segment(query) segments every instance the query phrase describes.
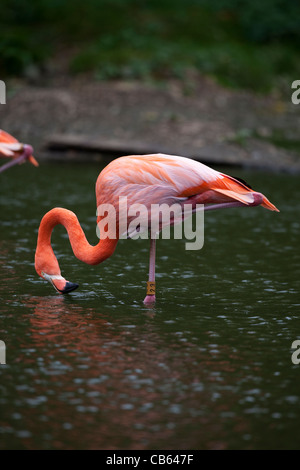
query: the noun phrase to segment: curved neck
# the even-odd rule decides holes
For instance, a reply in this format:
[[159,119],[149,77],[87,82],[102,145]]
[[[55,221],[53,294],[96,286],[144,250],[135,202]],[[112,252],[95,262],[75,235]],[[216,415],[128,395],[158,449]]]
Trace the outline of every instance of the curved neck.
[[66,228],[74,254],[79,260],[91,265],[95,265],[100,263],[113,254],[118,241],[118,239],[111,239],[107,238],[102,240],[95,246],[90,245],[86,238],[76,215],[72,212],[68,210],[60,208],[55,208],[47,213],[42,219],[39,230],[36,254],[36,269],[51,274],[59,274],[60,272],[57,260],[51,246],[51,235],[55,226],[61,224]]

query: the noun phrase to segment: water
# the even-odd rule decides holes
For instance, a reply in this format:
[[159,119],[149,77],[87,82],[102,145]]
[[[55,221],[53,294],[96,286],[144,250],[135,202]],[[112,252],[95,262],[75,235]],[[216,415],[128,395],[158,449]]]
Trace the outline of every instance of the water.
[[236,209],[205,215],[205,247],[198,252],[184,251],[184,240],[159,240],[157,250],[157,304],[153,309],[143,306],[148,268],[148,241],[121,240],[112,258],[99,266],[91,267],[80,262],[73,256],[64,228],[56,227],[53,237],[53,245],[66,279],[80,284],[80,289],[63,298],[35,274],[33,263],[38,225],[45,212],[56,206],[66,207],[76,212],[90,242],[96,244],[94,185],[99,169],[96,165],[44,164],[38,169],[25,164],[0,176],[0,339],[6,342],[6,365],[0,365],[0,449],[221,449],[300,448],[299,428],[300,406],[300,366],[291,362],[292,342],[300,338],[299,299],[299,180],[297,176],[237,171],[233,172],[267,195],[281,211],[278,215],[262,208]]

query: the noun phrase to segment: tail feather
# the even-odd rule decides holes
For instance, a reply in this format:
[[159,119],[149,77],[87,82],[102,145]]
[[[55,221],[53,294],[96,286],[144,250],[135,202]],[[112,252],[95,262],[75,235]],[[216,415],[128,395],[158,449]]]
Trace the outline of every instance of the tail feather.
[[[257,205],[257,203],[263,207],[270,210],[279,212],[275,205],[274,205],[263,195],[254,191],[250,188],[243,182],[235,179],[235,178],[222,174],[223,178],[216,180],[212,189],[216,192],[243,203],[247,205]],[[258,203],[258,196],[262,197],[262,201]]]
[[233,190],[217,188],[213,188],[214,190],[215,191],[230,198],[238,201],[243,203],[247,205],[251,204],[254,202],[254,198],[251,192],[245,193],[238,193],[237,191]]
[[263,199],[263,203],[262,201],[261,206],[269,210],[273,211],[280,212],[278,208],[274,205],[264,196]]
[[[5,156],[9,157],[16,158],[18,157],[18,153],[24,151],[25,146],[21,143],[15,138],[5,131],[1,129],[0,130],[0,153]],[[28,161],[32,164],[38,168],[39,164],[32,154],[28,156]]]
[[35,158],[34,158],[32,154],[28,159],[30,163],[34,165],[36,167],[40,166],[39,165],[39,164]]

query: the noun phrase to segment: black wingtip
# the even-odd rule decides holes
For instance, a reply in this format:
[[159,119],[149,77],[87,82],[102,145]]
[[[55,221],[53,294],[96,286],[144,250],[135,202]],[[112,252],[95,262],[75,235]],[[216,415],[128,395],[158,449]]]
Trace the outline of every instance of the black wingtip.
[[59,291],[63,294],[66,294],[71,292],[77,289],[80,286],[77,283],[67,282],[63,290]]
[[246,181],[241,178],[235,176],[231,177],[233,178],[241,183],[249,189],[253,190],[253,189]]

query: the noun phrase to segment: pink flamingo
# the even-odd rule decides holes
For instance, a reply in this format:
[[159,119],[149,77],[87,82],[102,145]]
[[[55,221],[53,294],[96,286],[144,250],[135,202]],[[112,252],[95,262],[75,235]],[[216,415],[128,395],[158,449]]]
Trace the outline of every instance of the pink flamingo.
[[[116,222],[118,231],[120,220],[125,217],[127,222],[126,229],[132,219],[128,218],[128,214],[121,214],[122,210],[119,205],[120,199],[126,197],[128,207],[134,203],[144,204],[150,211],[152,204],[166,204],[170,205],[177,203],[183,207],[187,204],[191,205],[196,211],[196,204],[202,204],[206,211],[220,208],[256,206],[260,205],[270,210],[279,212],[277,208],[261,193],[253,191],[246,183],[212,169],[207,166],[189,158],[159,154],[121,157],[110,162],[101,172],[96,183],[96,193],[97,207],[106,204],[112,205],[115,209],[117,215]],[[96,246],[91,246],[88,242],[76,216],[73,212],[62,208],[54,208],[43,217],[39,228],[35,260],[35,267],[38,274],[44,279],[50,282],[58,292],[64,294],[72,291],[79,286],[62,277],[58,262],[51,247],[51,234],[56,225],[61,224],[66,228],[74,254],[80,260],[91,265],[96,265],[113,255],[119,236],[102,238]],[[148,288],[144,303],[153,303],[155,299],[155,237],[150,238],[150,256]],[[104,219],[103,214],[97,216],[97,225]]]
[[32,156],[33,150],[31,146],[26,144],[22,144],[8,133],[0,129],[0,157],[6,157],[11,158],[11,161],[5,164],[0,167],[0,173],[1,173],[15,165],[25,162],[27,160],[35,166],[39,166],[39,165],[35,158]]

